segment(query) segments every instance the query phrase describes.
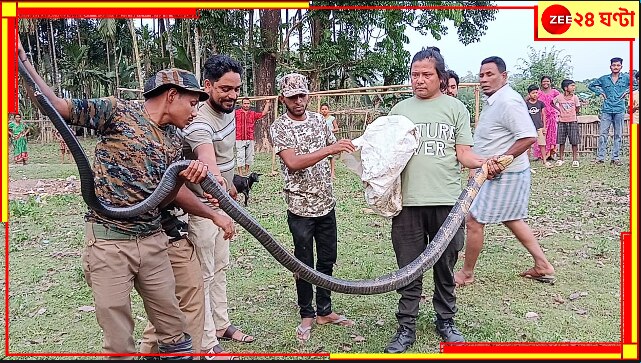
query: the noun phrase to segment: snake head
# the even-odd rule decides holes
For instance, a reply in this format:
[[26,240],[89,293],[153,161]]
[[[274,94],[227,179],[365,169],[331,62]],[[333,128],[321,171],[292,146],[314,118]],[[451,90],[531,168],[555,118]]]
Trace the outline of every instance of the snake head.
[[488,167],[488,161],[491,160],[496,160],[496,162],[502,166],[502,170],[503,170],[509,165],[513,162],[514,158],[513,155],[501,155],[496,158],[496,159],[492,158],[485,162],[482,166],[483,173],[487,176],[489,172]]
[[497,162],[503,166],[505,168],[510,165],[513,161],[514,158],[513,155],[502,155],[497,158]]

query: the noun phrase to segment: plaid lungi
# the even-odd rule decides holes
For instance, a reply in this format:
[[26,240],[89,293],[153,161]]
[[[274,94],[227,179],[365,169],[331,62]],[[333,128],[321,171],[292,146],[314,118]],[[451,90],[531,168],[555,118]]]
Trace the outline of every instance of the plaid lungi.
[[502,173],[493,179],[485,181],[473,202],[470,209],[470,213],[478,222],[483,224],[496,223],[527,218],[528,205],[531,183],[531,176],[530,167],[520,172],[510,172]]

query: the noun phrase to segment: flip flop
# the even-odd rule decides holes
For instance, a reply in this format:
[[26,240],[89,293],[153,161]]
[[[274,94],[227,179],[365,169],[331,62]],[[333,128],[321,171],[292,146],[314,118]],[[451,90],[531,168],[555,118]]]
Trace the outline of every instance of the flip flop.
[[310,339],[312,326],[308,326],[304,327],[302,325],[298,325],[296,329],[296,336],[297,338],[301,343],[306,341]]
[[324,323],[320,323],[317,318],[315,322],[319,325],[323,325],[330,324],[348,327],[354,326],[355,322],[349,319],[347,319],[344,315],[340,315],[335,319]]
[[225,352],[223,348],[218,344],[208,350],[209,351],[205,350],[201,352],[206,354],[203,356],[203,360],[240,360],[240,356],[226,355],[220,355],[220,353],[227,353],[229,352]]
[[[250,343],[254,341],[253,337],[244,333],[234,326],[233,325],[229,325],[226,329],[222,336],[218,336],[216,337],[220,340],[232,340],[237,342],[246,343]],[[242,334],[240,338],[240,339],[233,338],[234,334],[238,331]]]
[[533,268],[532,268],[518,274],[522,277],[535,280],[540,282],[547,283],[551,283],[555,282],[556,277],[552,274],[542,274],[538,272]]

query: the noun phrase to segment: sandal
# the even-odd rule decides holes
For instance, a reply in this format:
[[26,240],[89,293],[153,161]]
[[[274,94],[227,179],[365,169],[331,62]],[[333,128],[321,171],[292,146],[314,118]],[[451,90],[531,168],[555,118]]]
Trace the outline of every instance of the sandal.
[[312,326],[311,325],[304,327],[302,325],[298,325],[296,329],[296,336],[300,343],[310,340]]
[[228,354],[228,352],[225,352],[223,348],[218,344],[214,346],[209,350],[207,350],[201,352],[205,354],[202,358],[205,360],[240,360],[240,356],[228,355],[221,355],[224,354]]
[[[229,325],[226,329],[222,336],[218,336],[218,333],[216,337],[220,340],[230,340],[243,343],[250,343],[254,341],[254,337],[246,334],[241,331],[233,325]],[[240,332],[242,336],[238,339],[233,337],[236,332]]]
[[539,282],[546,283],[554,283],[556,279],[554,274],[544,274],[540,273],[533,268],[532,268],[518,274],[522,277],[534,280]]

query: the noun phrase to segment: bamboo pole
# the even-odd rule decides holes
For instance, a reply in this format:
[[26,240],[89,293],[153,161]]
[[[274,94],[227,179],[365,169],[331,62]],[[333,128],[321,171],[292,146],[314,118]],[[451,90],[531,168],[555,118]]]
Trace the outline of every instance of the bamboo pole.
[[[341,89],[322,91],[312,92],[308,95],[311,97],[317,97],[318,111],[320,108],[320,95],[326,95],[330,96],[343,95],[384,94],[403,92],[411,92],[411,85],[391,85],[389,86],[375,86]],[[247,96],[250,101],[256,101],[276,99],[280,96],[274,95],[272,96],[257,96],[253,97]],[[478,83],[461,83],[458,88],[475,87],[475,93],[478,89]],[[118,87],[117,90],[121,91],[144,92],[139,89],[135,89]],[[379,89],[388,89],[388,91],[376,91]],[[389,91],[389,89],[400,89],[396,91]],[[403,88],[409,88],[406,90],[399,90]],[[364,91],[372,91],[370,92],[362,92]],[[201,89],[205,89],[202,86]]]

